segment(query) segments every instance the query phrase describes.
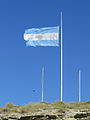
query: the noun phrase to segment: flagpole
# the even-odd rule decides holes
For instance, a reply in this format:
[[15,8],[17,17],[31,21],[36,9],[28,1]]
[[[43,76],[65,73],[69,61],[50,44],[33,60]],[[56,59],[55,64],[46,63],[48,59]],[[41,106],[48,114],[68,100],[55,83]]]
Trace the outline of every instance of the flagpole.
[[81,102],[81,70],[79,70],[79,92],[78,101]]
[[42,103],[44,100],[44,66],[42,69]]
[[61,69],[60,67],[61,73],[61,79],[60,77],[61,81],[60,80],[61,84],[60,82],[61,86],[61,102],[63,99],[63,42],[62,31],[63,33],[62,24],[62,11],[61,14],[61,46],[60,44],[61,48]]

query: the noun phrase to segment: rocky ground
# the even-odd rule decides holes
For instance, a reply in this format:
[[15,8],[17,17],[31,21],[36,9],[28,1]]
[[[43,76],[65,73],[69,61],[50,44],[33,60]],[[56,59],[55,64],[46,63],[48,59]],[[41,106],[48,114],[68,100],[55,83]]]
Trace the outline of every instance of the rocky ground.
[[42,102],[44,103],[37,103],[29,105],[22,106],[18,106],[14,105],[11,103],[9,103],[6,107],[0,108],[0,119],[3,120],[90,120],[90,102],[80,103],[72,103],[66,104],[61,102],[57,102],[50,104],[52,103],[46,103]]

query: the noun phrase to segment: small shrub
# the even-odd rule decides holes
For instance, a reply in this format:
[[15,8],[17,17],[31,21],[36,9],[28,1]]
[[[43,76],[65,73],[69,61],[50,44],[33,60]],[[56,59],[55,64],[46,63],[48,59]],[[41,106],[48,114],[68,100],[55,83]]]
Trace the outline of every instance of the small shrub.
[[15,105],[13,103],[9,102],[6,106],[8,108],[13,108]]
[[8,109],[7,108],[3,108],[2,112],[8,112]]

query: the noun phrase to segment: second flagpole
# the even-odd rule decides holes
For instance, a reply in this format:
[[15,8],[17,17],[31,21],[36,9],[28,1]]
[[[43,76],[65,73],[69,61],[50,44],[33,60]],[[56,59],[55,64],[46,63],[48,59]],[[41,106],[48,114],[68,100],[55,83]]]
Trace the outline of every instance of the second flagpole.
[[62,11],[61,13],[61,43],[60,41],[61,45],[60,44],[61,48],[61,65],[60,63],[61,67],[60,65],[61,74],[60,78],[61,90],[61,101],[63,101],[63,40],[62,31],[63,33],[62,24]]
[[44,66],[42,69],[42,103],[44,100]]

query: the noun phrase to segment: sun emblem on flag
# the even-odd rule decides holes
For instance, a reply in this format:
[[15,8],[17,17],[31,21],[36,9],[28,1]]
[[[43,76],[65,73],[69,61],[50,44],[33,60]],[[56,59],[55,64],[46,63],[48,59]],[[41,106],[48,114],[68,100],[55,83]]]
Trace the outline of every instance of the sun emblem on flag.
[[44,35],[37,35],[36,38],[39,38],[37,39],[42,40],[43,36]]

